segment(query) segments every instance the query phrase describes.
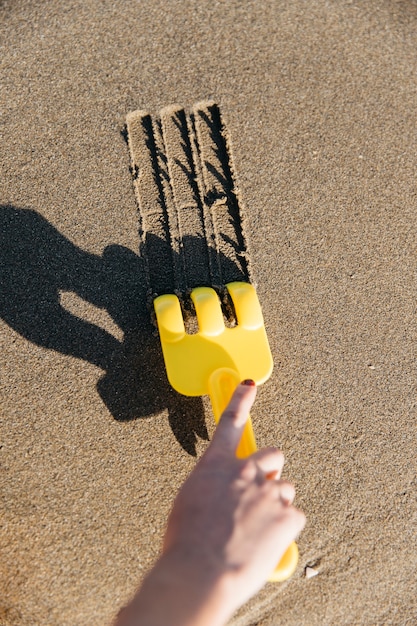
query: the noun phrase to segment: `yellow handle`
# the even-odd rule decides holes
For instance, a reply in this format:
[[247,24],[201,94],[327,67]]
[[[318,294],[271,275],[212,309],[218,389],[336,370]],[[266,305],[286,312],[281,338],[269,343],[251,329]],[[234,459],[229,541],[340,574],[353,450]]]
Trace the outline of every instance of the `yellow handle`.
[[[219,368],[210,376],[209,383],[210,398],[216,424],[218,422],[224,410],[228,404],[238,384],[241,382],[236,371],[228,368]],[[298,563],[298,548],[296,543],[292,542],[284,554],[274,571],[268,579],[272,582],[280,582],[289,578],[294,572]],[[237,458],[245,458],[254,453],[257,449],[250,416],[249,416],[238,447],[236,453]]]

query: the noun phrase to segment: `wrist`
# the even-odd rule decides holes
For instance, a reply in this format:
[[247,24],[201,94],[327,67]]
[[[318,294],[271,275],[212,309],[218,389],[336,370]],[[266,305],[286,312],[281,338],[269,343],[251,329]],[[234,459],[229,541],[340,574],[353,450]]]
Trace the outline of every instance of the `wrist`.
[[187,551],[179,548],[171,550],[162,555],[144,580],[140,589],[128,607],[122,611],[115,626],[164,626],[168,623],[172,626],[222,626],[230,616],[235,608],[232,604],[233,597],[230,591],[230,575],[214,563],[201,566],[201,562],[192,554],[188,554]]

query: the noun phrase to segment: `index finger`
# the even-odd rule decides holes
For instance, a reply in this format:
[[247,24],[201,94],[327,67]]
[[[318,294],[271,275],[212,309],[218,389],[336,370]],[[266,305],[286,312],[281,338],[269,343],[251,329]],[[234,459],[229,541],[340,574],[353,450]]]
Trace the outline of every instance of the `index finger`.
[[218,426],[214,433],[211,444],[207,452],[212,451],[218,451],[235,454],[248,418],[250,410],[254,402],[256,395],[256,386],[254,381],[247,380],[238,385],[228,405],[222,414]]

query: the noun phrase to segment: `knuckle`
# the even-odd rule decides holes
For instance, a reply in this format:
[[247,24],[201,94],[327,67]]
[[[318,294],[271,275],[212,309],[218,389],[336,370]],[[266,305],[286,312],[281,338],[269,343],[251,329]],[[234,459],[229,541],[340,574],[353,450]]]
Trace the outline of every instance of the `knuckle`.
[[294,485],[290,482],[284,479],[280,479],[277,483],[283,490],[287,489],[288,490],[295,490],[295,489]]
[[262,455],[283,459],[284,457],[282,451],[278,448],[271,446],[267,447],[266,447],[259,450],[259,454]]
[[305,526],[306,522],[306,516],[301,510],[294,508],[294,514],[295,518],[302,529]]
[[260,458],[263,458],[269,461],[269,463],[273,463],[275,467],[282,469],[284,462],[284,455],[280,449],[272,447],[270,447],[262,450],[260,454]]
[[283,453],[279,448],[272,446],[268,447],[267,446],[264,450],[268,453],[276,456],[283,459],[284,457]]
[[278,485],[275,481],[271,480],[267,480],[262,484],[261,489],[265,497],[269,498],[274,501],[277,501],[279,498],[280,490]]
[[284,464],[285,460],[285,457],[283,452],[279,449],[275,449],[275,453],[278,459]]
[[284,481],[280,484],[280,493],[282,498],[285,499],[289,500],[293,500],[295,496],[295,489],[294,485],[288,482]]
[[222,414],[222,419],[228,421],[234,421],[236,418],[237,414],[235,410],[228,408],[226,408],[224,412]]
[[285,460],[284,455],[282,451],[276,448],[271,448],[271,454],[274,458],[277,464],[282,467],[284,464]]
[[240,478],[246,481],[250,481],[254,479],[257,473],[257,467],[255,462],[251,458],[243,461],[241,465],[239,470],[239,474]]

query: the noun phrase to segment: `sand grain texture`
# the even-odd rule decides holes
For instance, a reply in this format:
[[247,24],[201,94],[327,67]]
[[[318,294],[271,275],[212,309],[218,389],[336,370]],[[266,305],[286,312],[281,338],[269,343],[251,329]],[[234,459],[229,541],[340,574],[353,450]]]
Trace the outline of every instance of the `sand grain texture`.
[[[416,356],[417,5],[413,0],[332,2],[265,2],[151,1],[4,2],[0,8],[3,125],[0,230],[1,475],[0,620],[2,626],[107,624],[127,599],[157,555],[165,520],[175,493],[205,447],[213,428],[206,400],[181,398],[169,388],[147,305],[150,290],[193,283],[197,265],[185,269],[183,249],[178,248],[170,266],[170,233],[193,237],[195,232],[218,234],[214,206],[222,216],[235,195],[243,213],[245,234],[275,363],[274,375],[262,388],[252,417],[259,445],[281,445],[287,457],[285,475],[297,485],[297,503],[307,512],[308,524],[299,541],[301,566],[285,585],[268,585],[232,618],[234,626],[412,625],[416,614]],[[194,106],[205,101],[219,104],[234,163],[220,180],[213,173],[225,166],[224,154],[212,148],[225,136],[213,134]],[[233,258],[235,225],[225,222],[232,230],[203,266],[218,276],[244,268],[245,255]],[[132,121],[137,129],[139,170],[135,173],[125,138],[126,115],[144,111]],[[143,257],[145,235],[155,256]],[[306,579],[305,567],[317,568],[319,575]],[[167,178],[154,179],[155,162]],[[161,213],[173,223],[168,233]],[[147,182],[138,191],[141,170]]]

